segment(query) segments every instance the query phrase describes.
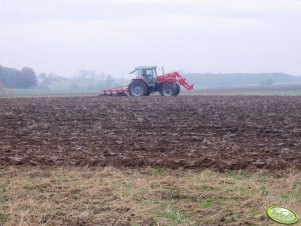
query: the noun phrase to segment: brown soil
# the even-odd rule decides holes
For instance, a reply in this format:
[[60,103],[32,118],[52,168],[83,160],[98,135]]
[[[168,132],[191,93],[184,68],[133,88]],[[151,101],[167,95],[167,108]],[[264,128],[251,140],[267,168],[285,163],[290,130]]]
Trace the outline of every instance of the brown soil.
[[212,168],[220,170],[233,169],[253,169],[258,168],[277,169],[289,167],[295,167],[301,169],[301,97],[271,97],[213,96],[185,96],[174,98],[165,98],[158,96],[142,98],[118,97],[80,97],[22,98],[0,99],[0,165],[19,165],[17,164],[48,166],[127,166],[131,167],[144,166],[161,166],[173,168],[181,167],[190,168]]

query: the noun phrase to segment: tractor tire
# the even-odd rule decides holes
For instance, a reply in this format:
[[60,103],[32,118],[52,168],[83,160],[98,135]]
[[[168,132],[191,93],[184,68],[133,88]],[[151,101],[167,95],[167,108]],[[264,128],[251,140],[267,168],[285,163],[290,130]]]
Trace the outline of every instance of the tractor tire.
[[180,92],[181,88],[180,90],[180,86],[177,82],[176,85],[175,96],[178,96]]
[[137,96],[135,97],[142,96],[146,96],[148,93],[148,88],[146,84],[142,81],[138,80],[133,80],[135,81],[132,81],[128,88],[129,95],[132,96]]
[[160,92],[161,96],[175,96],[176,92],[176,90],[175,86],[168,83],[164,84],[160,87]]

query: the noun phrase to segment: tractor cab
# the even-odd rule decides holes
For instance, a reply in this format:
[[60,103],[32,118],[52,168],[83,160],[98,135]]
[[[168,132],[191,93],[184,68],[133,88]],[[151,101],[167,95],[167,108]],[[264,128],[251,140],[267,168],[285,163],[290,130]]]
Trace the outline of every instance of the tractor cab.
[[157,75],[156,66],[147,67],[143,66],[139,67],[135,68],[136,69],[129,74],[131,74],[136,72],[136,78],[138,79],[142,79],[146,81],[149,87],[154,87],[156,84],[156,79]]

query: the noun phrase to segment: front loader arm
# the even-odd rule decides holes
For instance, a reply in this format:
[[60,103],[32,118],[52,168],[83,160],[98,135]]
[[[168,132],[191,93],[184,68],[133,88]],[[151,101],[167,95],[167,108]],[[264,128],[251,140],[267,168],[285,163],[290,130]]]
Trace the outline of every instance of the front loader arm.
[[194,84],[191,83],[177,72],[173,72],[164,75],[158,76],[157,79],[160,83],[163,83],[165,81],[175,80],[176,81],[182,86],[186,89],[189,90],[193,90]]

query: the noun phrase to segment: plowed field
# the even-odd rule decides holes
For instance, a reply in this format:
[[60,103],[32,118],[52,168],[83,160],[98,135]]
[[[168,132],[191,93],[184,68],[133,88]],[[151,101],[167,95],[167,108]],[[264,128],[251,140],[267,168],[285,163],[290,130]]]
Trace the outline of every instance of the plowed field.
[[74,97],[14,98],[0,99],[0,165],[4,165],[75,166],[127,166],[131,167],[150,166],[161,166],[173,168],[213,168],[218,170],[235,169],[253,169],[257,168],[276,169],[290,167],[295,167],[301,169],[301,97],[275,97],[209,96],[182,96],[175,98],[163,98],[159,96],[141,98],[119,97]]

